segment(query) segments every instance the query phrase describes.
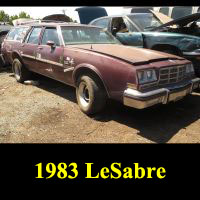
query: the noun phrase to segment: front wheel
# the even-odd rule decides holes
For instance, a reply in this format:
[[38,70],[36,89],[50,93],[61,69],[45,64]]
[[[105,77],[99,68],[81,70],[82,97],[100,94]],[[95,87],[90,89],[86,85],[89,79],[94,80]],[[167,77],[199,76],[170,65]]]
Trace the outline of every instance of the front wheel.
[[102,110],[106,103],[107,97],[104,87],[102,85],[99,80],[94,77],[90,76],[82,75],[78,80],[76,90],[76,95],[77,101],[81,110],[85,113],[88,114],[93,114],[98,112]]

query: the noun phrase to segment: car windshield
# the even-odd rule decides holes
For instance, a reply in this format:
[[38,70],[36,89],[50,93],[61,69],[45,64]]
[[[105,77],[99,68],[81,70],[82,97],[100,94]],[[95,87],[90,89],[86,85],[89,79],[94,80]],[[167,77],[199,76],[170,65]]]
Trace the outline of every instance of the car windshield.
[[162,25],[162,24],[158,19],[154,17],[152,13],[139,13],[141,14],[129,15],[128,14],[129,19],[139,27],[141,31],[142,31]]
[[65,44],[106,44],[118,44],[121,43],[110,34],[108,32],[101,28],[91,27],[83,27],[79,26],[75,27],[63,26],[61,28],[62,34]]

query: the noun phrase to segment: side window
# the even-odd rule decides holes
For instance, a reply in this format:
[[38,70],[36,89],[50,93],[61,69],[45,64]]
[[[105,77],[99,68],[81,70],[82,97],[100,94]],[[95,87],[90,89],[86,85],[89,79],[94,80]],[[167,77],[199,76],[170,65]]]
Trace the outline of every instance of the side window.
[[108,28],[109,23],[110,19],[109,18],[105,18],[94,22],[93,25],[98,26],[104,28]]
[[27,43],[30,35],[32,31],[32,30],[31,28],[26,36],[25,41],[23,42]]
[[134,24],[130,23],[125,17],[124,19],[125,24],[126,22],[127,27],[130,32],[138,32],[138,31]]
[[14,40],[18,41],[22,41],[28,29],[28,27],[21,27],[23,28],[19,28],[17,33],[14,38]]
[[69,43],[74,41],[74,38],[77,39],[77,33],[78,32],[74,31],[74,34],[72,30],[68,29],[65,30],[64,28],[62,31],[63,35],[62,33],[64,41],[67,41]]
[[47,41],[55,41],[53,42],[57,45],[55,46],[60,46],[60,44],[57,31],[56,28],[46,28],[43,34],[42,43],[44,45],[48,44],[47,43]]
[[28,27],[22,27],[20,28],[15,28],[11,30],[8,34],[7,38],[6,39],[8,40],[21,41],[24,37],[28,29]]
[[116,33],[122,33],[129,32],[128,28],[123,18],[121,17],[117,17],[112,19],[111,31],[114,36]]
[[12,28],[8,34],[7,38],[5,39],[10,40],[14,40],[14,38],[17,32],[18,32],[18,28],[13,28],[13,30]]
[[36,44],[38,44],[39,40],[40,33],[42,28],[40,27],[35,27],[37,28],[33,28],[32,32],[31,32],[29,37],[27,43]]

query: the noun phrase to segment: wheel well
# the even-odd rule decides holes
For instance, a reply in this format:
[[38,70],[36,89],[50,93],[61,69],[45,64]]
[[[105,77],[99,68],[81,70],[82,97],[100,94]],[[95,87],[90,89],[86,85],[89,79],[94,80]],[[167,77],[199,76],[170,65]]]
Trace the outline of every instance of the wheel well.
[[15,58],[18,58],[22,64],[24,64],[22,59],[19,55],[18,53],[14,52],[13,51],[12,57],[13,61]]
[[182,54],[181,50],[175,46],[166,44],[159,44],[154,46],[153,45],[152,50],[156,50],[160,51],[165,50],[172,50],[175,54],[176,55],[181,56]]
[[83,75],[86,75],[91,76],[98,81],[105,90],[108,97],[109,97],[109,94],[107,89],[104,83],[97,73],[90,69],[86,67],[81,67],[83,68],[78,69],[75,74],[74,76],[74,80],[75,86],[77,86],[77,82],[79,77]]

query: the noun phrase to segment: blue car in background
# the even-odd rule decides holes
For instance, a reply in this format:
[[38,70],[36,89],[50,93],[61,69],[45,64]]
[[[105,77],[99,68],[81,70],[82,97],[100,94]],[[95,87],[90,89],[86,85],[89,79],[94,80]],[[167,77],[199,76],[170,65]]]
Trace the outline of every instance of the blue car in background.
[[187,16],[165,23],[162,22],[162,18],[166,20],[167,16],[156,12],[150,13],[136,13],[126,14],[114,16],[109,16],[103,17],[96,19],[89,23],[89,24],[105,28],[121,42],[122,44],[132,46],[140,47],[169,53],[184,57],[185,58],[192,61],[195,69],[196,75],[200,77],[200,29],[198,25],[198,21],[200,18],[200,13],[197,13]]

